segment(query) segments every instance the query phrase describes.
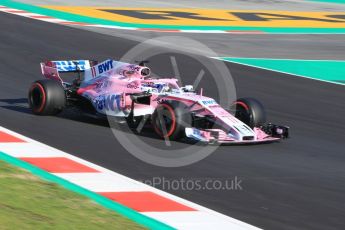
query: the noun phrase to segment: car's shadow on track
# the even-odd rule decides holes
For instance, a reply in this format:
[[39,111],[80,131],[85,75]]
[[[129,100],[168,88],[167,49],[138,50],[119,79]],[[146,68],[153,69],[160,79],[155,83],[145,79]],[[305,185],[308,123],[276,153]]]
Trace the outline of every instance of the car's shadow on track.
[[28,107],[28,100],[25,98],[18,98],[16,99],[0,99],[0,107],[6,109],[14,111],[28,114],[32,114],[30,109]]
[[[107,127],[109,127],[109,122],[105,119],[98,119],[91,117],[83,115],[81,111],[76,110],[67,108],[66,110],[55,116],[59,118],[72,120],[74,121],[97,125]],[[34,115],[29,107],[27,98],[17,98],[15,99],[0,99],[0,108],[2,108],[10,110],[27,114]]]

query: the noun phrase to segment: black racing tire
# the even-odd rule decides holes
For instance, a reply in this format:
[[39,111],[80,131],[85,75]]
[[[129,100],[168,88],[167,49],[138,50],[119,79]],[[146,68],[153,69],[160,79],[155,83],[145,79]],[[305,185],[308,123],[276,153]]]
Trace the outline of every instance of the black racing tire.
[[34,114],[39,115],[56,115],[62,111],[66,104],[66,96],[65,91],[61,83],[57,81],[48,79],[40,80],[33,82],[29,90],[28,97],[28,101],[31,109]]
[[[192,121],[192,117],[190,112],[185,104],[177,101],[162,102],[162,103],[158,105],[155,111],[152,115],[151,121],[154,129],[157,134],[162,138],[167,138],[170,140],[178,140],[185,137],[185,127],[191,127]],[[164,133],[164,126],[166,131]]]
[[231,108],[232,111],[235,111],[235,117],[237,118],[252,128],[257,127],[259,127],[265,124],[266,120],[266,113],[263,105],[257,100],[253,98],[240,98],[234,102]]

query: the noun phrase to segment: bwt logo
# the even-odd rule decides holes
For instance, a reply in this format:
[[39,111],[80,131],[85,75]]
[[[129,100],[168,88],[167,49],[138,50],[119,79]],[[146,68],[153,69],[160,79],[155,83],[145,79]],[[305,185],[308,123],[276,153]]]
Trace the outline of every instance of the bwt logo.
[[95,103],[97,107],[98,110],[104,110],[102,109],[114,111],[116,110],[119,110],[120,108],[121,95],[110,95],[106,96],[102,95],[95,99]]
[[113,69],[113,62],[114,61],[110,60],[108,61],[107,61],[103,63],[98,65],[98,70],[99,74],[103,74],[102,73],[107,71],[111,69]]
[[216,104],[217,103],[213,100],[203,100],[202,102],[205,106],[210,105]]

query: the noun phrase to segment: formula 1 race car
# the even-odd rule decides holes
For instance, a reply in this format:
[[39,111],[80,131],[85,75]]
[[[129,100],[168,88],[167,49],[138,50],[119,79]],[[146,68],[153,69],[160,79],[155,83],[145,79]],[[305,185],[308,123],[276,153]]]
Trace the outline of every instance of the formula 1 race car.
[[[109,116],[126,120],[130,127],[136,128],[142,124],[150,122],[155,132],[162,138],[173,140],[177,140],[181,138],[190,138],[197,141],[209,143],[254,143],[271,142],[289,137],[289,127],[265,123],[265,112],[261,103],[252,98],[242,98],[234,102],[232,108],[234,116],[228,110],[223,108],[213,99],[196,93],[191,84],[181,87],[177,84],[178,80],[174,78],[150,78],[150,70],[146,65],[146,60],[136,64],[130,64],[112,60],[101,62],[85,60],[75,60],[73,61],[48,61],[41,64],[42,73],[46,79],[34,82],[29,89],[29,103],[33,113],[39,115],[55,115],[68,106],[78,107],[85,112],[101,116]],[[78,76],[71,82],[65,82],[61,77],[63,73],[74,73]]]

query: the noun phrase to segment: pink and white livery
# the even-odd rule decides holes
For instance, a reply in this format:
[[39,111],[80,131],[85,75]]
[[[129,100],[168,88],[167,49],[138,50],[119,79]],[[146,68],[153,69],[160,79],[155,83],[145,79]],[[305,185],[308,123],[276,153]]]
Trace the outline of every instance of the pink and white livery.
[[[110,116],[122,120],[126,120],[130,127],[139,130],[146,124],[151,123],[154,130],[161,138],[173,140],[184,138],[207,143],[256,143],[276,141],[288,137],[288,127],[265,123],[265,114],[262,104],[252,98],[246,98],[238,99],[229,110],[224,109],[213,99],[196,93],[191,85],[179,86],[177,78],[150,78],[150,70],[143,61],[137,65],[111,60],[101,62],[85,60],[75,60],[73,61],[48,61],[41,64],[42,73],[46,79],[37,81],[32,84],[29,91],[29,103],[33,113],[40,115],[53,115],[61,112],[63,108],[70,106],[79,107],[85,112],[101,116]],[[72,83],[65,82],[61,77],[62,73],[74,72],[77,76]],[[232,115],[229,111],[233,111]]]

